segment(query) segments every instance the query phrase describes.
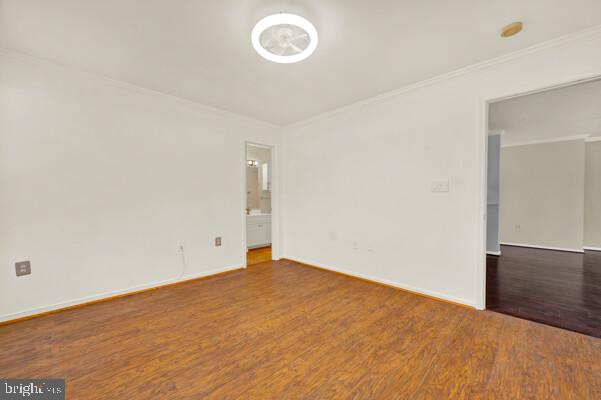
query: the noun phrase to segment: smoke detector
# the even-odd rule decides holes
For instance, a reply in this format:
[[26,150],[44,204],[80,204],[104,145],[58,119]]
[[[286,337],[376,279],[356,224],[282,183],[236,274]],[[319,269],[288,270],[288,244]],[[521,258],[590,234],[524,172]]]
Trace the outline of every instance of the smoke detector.
[[266,59],[278,63],[293,63],[301,61],[307,58],[315,51],[318,41],[318,36],[315,27],[306,19],[300,16],[294,14],[278,13],[266,17],[257,22],[252,31],[251,38],[253,46],[257,53]]

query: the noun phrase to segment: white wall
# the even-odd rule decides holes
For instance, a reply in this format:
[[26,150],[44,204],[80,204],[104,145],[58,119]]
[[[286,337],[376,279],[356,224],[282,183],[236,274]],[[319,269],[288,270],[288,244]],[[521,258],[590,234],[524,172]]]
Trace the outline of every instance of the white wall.
[[[0,266],[0,321],[154,284],[245,265],[244,194],[245,140],[276,145],[279,128],[195,105],[189,102],[2,51],[0,55]],[[33,274],[15,278],[14,262],[31,259]],[[215,248],[212,242],[215,236],[223,236],[223,247]],[[179,250],[180,243],[184,246],[185,266]]]
[[[485,170],[485,141],[487,128],[484,103],[488,99],[498,98],[601,74],[601,34],[598,30],[561,40],[512,56],[407,88],[327,114],[284,129],[284,253],[287,257],[363,276],[478,307],[484,307],[484,278],[485,226],[483,217],[486,203]],[[431,193],[431,182],[450,179],[450,193]]]
[[586,176],[585,191],[585,210],[584,233],[584,246],[590,248],[595,248],[601,250],[601,141],[595,141],[586,143],[586,168],[585,172]]
[[585,160],[585,143],[583,139],[507,147],[501,148],[500,201],[500,239],[502,243],[554,248],[577,251],[582,251],[584,226]]

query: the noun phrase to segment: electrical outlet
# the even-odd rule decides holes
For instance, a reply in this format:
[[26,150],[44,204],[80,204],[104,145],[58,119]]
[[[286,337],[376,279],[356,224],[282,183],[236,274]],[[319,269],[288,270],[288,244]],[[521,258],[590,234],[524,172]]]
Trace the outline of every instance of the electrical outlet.
[[15,264],[16,276],[22,276],[31,274],[31,265],[30,261],[23,261],[19,262],[16,262]]
[[442,180],[440,181],[433,181],[431,187],[431,191],[440,193],[445,192],[449,192],[450,188],[449,180]]
[[215,247],[220,247],[222,244],[222,238],[220,237],[216,237],[215,240]]
[[352,248],[353,250],[357,250],[359,249],[359,245],[357,241],[352,241]]

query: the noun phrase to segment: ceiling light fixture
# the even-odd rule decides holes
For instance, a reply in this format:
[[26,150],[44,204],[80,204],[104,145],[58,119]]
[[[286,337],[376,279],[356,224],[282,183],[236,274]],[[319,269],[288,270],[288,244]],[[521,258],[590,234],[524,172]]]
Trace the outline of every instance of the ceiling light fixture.
[[501,31],[501,36],[505,38],[513,36],[517,34],[522,31],[523,27],[523,23],[518,21],[519,22],[514,22],[503,27]]
[[266,17],[257,22],[251,33],[251,38],[252,44],[257,53],[268,60],[278,63],[293,63],[301,61],[307,58],[315,51],[318,41],[317,29],[306,19],[300,16],[294,14],[278,13]]

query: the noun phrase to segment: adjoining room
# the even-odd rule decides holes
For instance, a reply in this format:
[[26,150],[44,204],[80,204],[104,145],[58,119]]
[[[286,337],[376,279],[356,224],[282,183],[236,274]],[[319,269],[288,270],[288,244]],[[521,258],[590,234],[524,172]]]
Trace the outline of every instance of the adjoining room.
[[273,166],[271,147],[255,144],[246,144],[246,195],[246,220],[247,266],[272,260],[271,243],[271,210],[271,179]]
[[601,79],[491,103],[489,112],[490,128],[488,143],[487,308],[496,311],[601,338]]
[[600,265],[601,233],[601,0],[548,1],[330,0],[181,1],[0,0],[0,398],[109,400],[188,399],[601,399]]

